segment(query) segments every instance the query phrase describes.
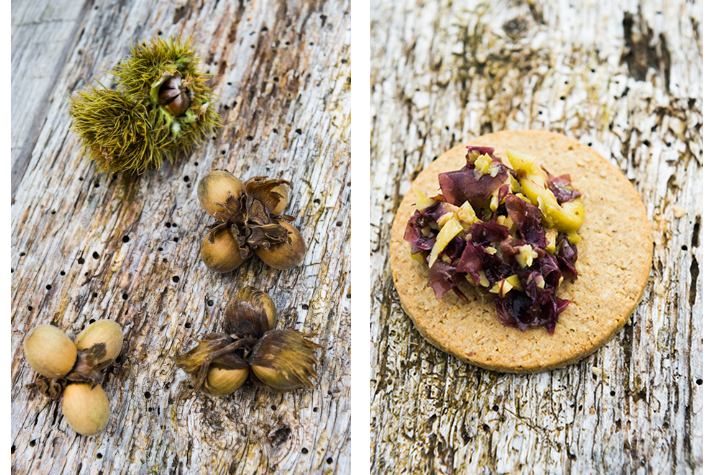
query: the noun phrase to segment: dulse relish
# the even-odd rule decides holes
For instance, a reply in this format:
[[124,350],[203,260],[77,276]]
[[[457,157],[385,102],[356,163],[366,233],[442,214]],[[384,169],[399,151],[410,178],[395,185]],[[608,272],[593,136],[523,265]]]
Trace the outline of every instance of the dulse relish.
[[574,281],[578,275],[576,270],[578,234],[584,215],[581,193],[572,187],[570,175],[552,176],[536,163],[534,157],[508,149],[506,154],[513,168],[506,166],[490,147],[468,147],[465,166],[460,170],[439,174],[440,195],[427,197],[417,191],[416,210],[408,223],[404,237],[411,245],[411,256],[429,269],[428,285],[440,300],[450,290],[467,303],[467,298],[458,286],[464,279],[494,299],[500,323],[524,330],[530,326],[544,326],[552,335],[559,316],[569,306],[569,301],[556,297],[556,291],[565,277]]

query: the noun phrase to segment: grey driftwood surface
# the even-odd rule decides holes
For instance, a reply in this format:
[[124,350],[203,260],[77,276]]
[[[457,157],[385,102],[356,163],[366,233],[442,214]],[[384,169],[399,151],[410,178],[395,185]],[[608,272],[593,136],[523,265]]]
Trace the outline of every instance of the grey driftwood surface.
[[[371,472],[386,474],[417,473],[505,474],[510,473],[686,474],[702,472],[702,161],[702,7],[700,2],[624,1],[601,2],[520,0],[481,2],[404,0],[400,2],[371,1],[371,342]],[[568,368],[534,375],[501,374],[466,365],[425,343],[401,308],[388,265],[390,226],[400,201],[419,172],[447,149],[482,134],[505,129],[540,129],[563,133],[592,147],[622,170],[642,196],[653,229],[654,251],[651,276],[640,305],[620,334],[595,354]]]
[[[12,370],[12,472],[19,474],[201,473],[349,473],[350,457],[350,4],[346,1],[124,1],[16,0],[12,2]],[[191,35],[219,99],[217,106],[226,126],[191,154],[142,176],[101,174],[81,155],[76,135],[69,130],[68,98],[97,79],[110,85],[109,69],[129,52],[130,45],[155,36]],[[212,398],[189,391],[187,375],[175,368],[171,358],[193,347],[197,336],[220,329],[219,320],[231,294],[248,283],[271,293],[281,314],[277,328],[290,328],[313,333],[324,349],[317,351],[318,377],[314,388],[277,395],[248,383],[229,398]],[[200,260],[200,245],[210,220],[200,207],[195,191],[199,179],[215,168],[225,168],[242,177],[267,175],[289,179],[295,184],[288,210],[309,245],[303,265],[289,271],[271,270],[254,258],[229,275],[209,273]],[[22,337],[38,323],[52,323],[69,332],[76,332],[95,319],[113,319],[124,326],[125,350],[103,383],[113,411],[107,430],[94,437],[78,436],[62,417],[60,404],[23,388],[36,377],[23,358]]]

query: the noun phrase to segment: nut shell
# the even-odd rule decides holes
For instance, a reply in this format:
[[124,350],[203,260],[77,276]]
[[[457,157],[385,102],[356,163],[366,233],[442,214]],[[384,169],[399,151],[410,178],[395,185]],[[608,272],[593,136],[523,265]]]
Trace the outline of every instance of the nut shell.
[[285,228],[288,233],[288,240],[282,244],[272,245],[270,249],[262,248],[256,248],[254,251],[260,259],[266,263],[270,267],[281,270],[286,270],[295,267],[302,262],[306,252],[306,244],[301,234],[294,226],[287,222],[283,221],[277,221],[279,225]]
[[91,324],[78,334],[74,342],[77,349],[82,350],[90,348],[96,344],[100,343],[104,343],[106,352],[105,356],[98,361],[99,364],[110,360],[114,360],[121,352],[123,344],[123,336],[122,327],[117,323],[111,320],[100,320]]
[[204,386],[204,391],[213,396],[225,396],[234,392],[245,382],[249,375],[249,368],[229,369],[221,368],[216,366],[212,366],[207,374],[206,383]]
[[215,203],[225,203],[230,195],[237,199],[246,192],[246,187],[238,178],[231,173],[224,170],[217,170],[208,174],[200,180],[197,191],[199,200],[204,210],[217,219],[216,213],[225,213],[226,211],[224,207]]
[[102,388],[98,385],[91,389],[91,384],[69,384],[64,391],[62,405],[62,411],[65,418],[74,431],[82,435],[89,436],[94,435],[100,432],[107,426],[110,416],[110,407],[108,399]]
[[270,211],[274,214],[282,214],[285,210],[287,206],[289,200],[290,194],[290,187],[285,184],[281,184],[273,189],[272,191],[280,195],[281,198],[275,208]]
[[23,343],[25,357],[32,368],[41,375],[51,379],[64,377],[72,370],[77,358],[77,350],[72,341],[66,334],[56,327],[44,324],[33,328],[26,337]]
[[228,229],[224,229],[215,233],[214,238],[214,243],[209,243],[209,235],[205,237],[202,244],[201,251],[201,256],[203,261],[208,268],[214,272],[223,273],[231,272],[240,266],[245,261],[241,256],[239,248]]
[[248,286],[241,289],[237,295],[231,299],[226,308],[224,318],[222,323],[224,331],[228,334],[232,334],[249,335],[255,338],[259,338],[266,332],[275,328],[278,314],[275,304],[268,294],[253,287]]

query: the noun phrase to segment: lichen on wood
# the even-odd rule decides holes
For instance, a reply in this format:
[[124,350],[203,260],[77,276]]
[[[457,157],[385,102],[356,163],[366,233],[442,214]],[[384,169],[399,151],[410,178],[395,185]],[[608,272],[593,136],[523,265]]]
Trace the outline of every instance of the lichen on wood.
[[[699,4],[690,2],[562,3],[542,1],[454,2],[371,2],[371,304],[371,473],[699,473],[702,468],[702,206],[698,198],[702,193],[702,13]],[[533,375],[498,374],[467,365],[425,343],[401,308],[391,277],[388,259],[391,224],[400,201],[420,171],[448,149],[484,133],[508,129],[541,129],[562,133],[594,148],[623,171],[642,196],[651,223],[655,246],[651,277],[641,303],[622,332],[596,354],[569,368]]]

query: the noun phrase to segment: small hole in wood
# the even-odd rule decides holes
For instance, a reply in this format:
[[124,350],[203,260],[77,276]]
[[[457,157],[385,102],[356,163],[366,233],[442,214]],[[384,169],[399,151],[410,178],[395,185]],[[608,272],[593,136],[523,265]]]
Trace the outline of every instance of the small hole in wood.
[[26,254],[27,253],[21,252],[20,255],[20,257],[24,257]]
[[318,408],[316,407],[314,407],[313,410],[314,413],[318,412]]
[[697,379],[696,382],[697,385],[701,385],[703,384],[703,380],[701,379]]
[[122,293],[122,298],[123,300],[127,300],[128,298],[128,294],[124,293],[123,295]]
[[166,222],[165,225],[166,228],[170,228],[171,227],[171,223],[170,222]]
[[306,448],[301,448],[303,449],[301,451],[303,455],[308,454],[308,449]]
[[160,246],[158,249],[159,252],[162,252],[163,250],[162,246],[161,248]]
[[167,258],[163,258],[163,263],[167,263],[168,262]]
[[89,322],[91,324],[95,323],[96,320],[94,319],[90,319]]
[[83,257],[82,259],[81,256],[78,260],[79,265],[80,264],[84,264],[85,261]]
[[343,223],[341,222],[343,221],[337,221],[336,224],[337,227],[341,227]]
[[487,424],[483,424],[482,428],[484,432],[489,432],[489,428],[490,429],[488,425]]
[[497,405],[493,405],[492,408],[493,411],[498,412],[499,410],[499,406]]
[[12,445],[11,448],[11,454],[14,454],[16,449],[15,445]]
[[88,270],[87,272],[84,273],[84,276],[88,276],[89,274]]
[[178,237],[174,237],[173,240],[176,244],[179,240]]
[[57,212],[53,210],[51,213],[53,215],[57,214],[55,213]]
[[681,248],[682,250],[687,251],[687,249],[688,249],[686,245],[682,245]]
[[28,306],[28,310],[31,311],[33,310],[33,307],[32,306]]
[[320,199],[314,199],[314,204],[320,204],[321,200],[320,202]]
[[147,391],[144,394],[144,395],[146,399],[150,399],[151,395],[151,393]]
[[100,184],[99,182],[95,182],[94,185],[95,188],[99,188]]
[[271,409],[275,411],[277,408],[277,406],[275,405],[271,405]]
[[221,152],[222,155],[226,155],[226,150],[224,150],[222,151]]
[[36,441],[35,440],[31,440],[29,443],[30,447],[34,447],[36,445]]
[[52,286],[48,284],[46,287],[47,290],[51,290],[52,288]]
[[332,464],[333,463],[333,459],[330,457],[329,456],[326,460],[327,465],[328,464]]
[[179,276],[174,276],[173,275],[172,280],[174,283],[178,283],[180,279]]
[[186,176],[182,179],[186,182],[189,182],[190,180],[189,176]]
[[98,297],[98,293],[95,292],[92,294],[93,298],[94,298]]
[[207,303],[208,306],[213,306],[214,304],[213,300],[208,300]]
[[93,258],[95,259],[99,259],[100,256],[99,255],[97,252],[93,252],[92,255]]
[[614,390],[611,390],[610,392],[610,396],[615,396],[616,394]]
[[83,177],[79,177],[79,181],[83,181]]
[[307,304],[303,304],[302,307],[302,309],[307,310],[309,309],[309,306]]
[[299,127],[299,129],[296,129],[295,132],[300,135],[301,133],[302,135],[302,131]]
[[250,135],[246,137],[246,140],[249,141],[253,141],[254,137]]
[[130,240],[129,236],[125,235],[124,235],[122,239],[123,244],[124,243],[128,243]]
[[97,453],[97,459],[102,459],[103,457],[104,456],[100,453]]
[[184,324],[184,327],[188,329],[191,328],[191,324],[188,322]]
[[67,274],[63,271],[60,271],[60,275],[63,276]]

